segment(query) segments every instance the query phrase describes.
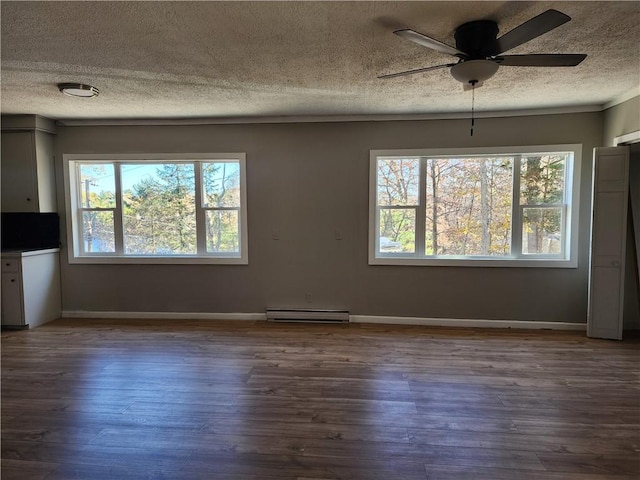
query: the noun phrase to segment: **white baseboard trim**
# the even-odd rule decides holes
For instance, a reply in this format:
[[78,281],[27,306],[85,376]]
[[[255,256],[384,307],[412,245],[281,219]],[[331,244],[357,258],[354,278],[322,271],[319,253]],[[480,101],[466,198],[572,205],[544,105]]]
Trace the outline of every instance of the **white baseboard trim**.
[[535,321],[498,320],[466,319],[431,318],[411,317],[380,316],[358,315],[350,315],[350,322],[357,323],[392,324],[393,325],[414,325],[448,327],[481,328],[498,328],[531,329],[571,330],[586,331],[586,323]]
[[[586,323],[502,320],[464,319],[434,318],[387,316],[357,315],[349,315],[349,321],[353,323],[387,324],[394,325],[414,325],[448,327],[481,328],[545,329],[586,331]],[[115,311],[62,311],[61,318],[112,319],[141,319],[196,320],[230,320],[253,321],[266,321],[266,313],[214,313],[192,312],[137,312]]]
[[61,318],[114,319],[159,319],[182,320],[236,320],[259,321],[266,321],[266,314],[262,313],[213,313],[191,312],[134,312],[112,311],[62,311]]

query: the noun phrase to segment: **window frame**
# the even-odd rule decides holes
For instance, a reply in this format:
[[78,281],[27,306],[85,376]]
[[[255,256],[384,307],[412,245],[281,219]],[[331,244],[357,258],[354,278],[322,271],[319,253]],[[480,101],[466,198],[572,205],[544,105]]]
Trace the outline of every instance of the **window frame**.
[[[195,153],[115,154],[63,154],[68,260],[70,264],[229,264],[244,265],[248,264],[248,248],[246,174],[246,153]],[[124,253],[122,195],[120,177],[121,170],[116,164],[144,164],[147,163],[194,163],[195,199],[197,232],[196,239],[198,253],[190,255],[128,255]],[[202,163],[219,163],[225,161],[239,164],[240,180],[240,207],[205,207],[203,198],[202,171]],[[81,163],[113,164],[115,177],[115,198],[116,204],[114,208],[82,208],[78,186],[76,165]],[[206,252],[205,224],[206,210],[230,210],[238,210],[239,232],[239,252],[226,252],[212,253]],[[115,252],[95,253],[83,252],[84,244],[82,233],[82,215],[83,211],[114,211],[114,228]]]
[[[580,180],[582,157],[582,144],[560,144],[556,145],[543,145],[500,147],[401,149],[370,150],[369,173],[369,222],[368,265],[446,266],[477,267],[525,267],[548,268],[577,268],[578,254],[580,191]],[[519,253],[510,255],[497,257],[481,256],[432,256],[424,255],[426,237],[425,228],[426,216],[426,162],[423,157],[488,156],[508,156],[514,156],[513,173],[514,171],[511,211],[511,243],[518,242],[517,248]],[[378,205],[378,157],[402,157],[407,158],[420,157],[419,197],[417,206],[401,207],[415,209],[416,215],[415,253],[393,252],[379,253],[379,208],[399,208]],[[565,188],[563,204],[520,205],[520,160],[523,155],[538,153],[553,153],[569,151],[570,155],[565,166]],[[562,224],[564,236],[561,254],[522,254],[522,243],[523,213],[525,208],[558,208],[563,207]]]

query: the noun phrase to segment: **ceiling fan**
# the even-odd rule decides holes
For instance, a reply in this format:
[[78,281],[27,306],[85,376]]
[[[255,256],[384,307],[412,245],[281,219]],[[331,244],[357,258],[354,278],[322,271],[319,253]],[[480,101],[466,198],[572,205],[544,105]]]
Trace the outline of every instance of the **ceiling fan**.
[[570,67],[578,65],[586,58],[586,54],[545,54],[501,55],[504,53],[550,31],[571,20],[569,16],[556,10],[550,9],[523,23],[499,38],[497,36],[499,30],[496,22],[489,20],[479,20],[465,23],[456,28],[454,36],[456,48],[410,29],[402,29],[392,32],[405,39],[426,47],[459,58],[456,62],[378,76],[382,79],[408,75],[445,68],[449,68],[453,77],[462,83],[465,90],[476,88],[495,74],[500,66],[537,67]]

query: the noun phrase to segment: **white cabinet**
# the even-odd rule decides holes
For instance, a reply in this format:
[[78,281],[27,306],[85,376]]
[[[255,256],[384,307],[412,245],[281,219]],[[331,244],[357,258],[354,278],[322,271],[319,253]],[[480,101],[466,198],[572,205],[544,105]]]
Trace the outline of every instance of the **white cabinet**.
[[22,313],[23,309],[22,300],[21,278],[20,273],[3,272],[1,276],[1,293],[2,325],[12,325],[19,326],[23,324],[23,317]]
[[2,327],[32,328],[60,317],[61,310],[60,279],[59,260],[59,249],[47,249],[49,250],[19,251],[2,254],[1,293]]
[[53,144],[53,136],[50,130],[46,131],[41,128],[49,128],[49,124],[42,117],[30,116],[3,116],[2,121],[1,156],[1,206],[3,212],[57,212],[57,205],[55,187]]

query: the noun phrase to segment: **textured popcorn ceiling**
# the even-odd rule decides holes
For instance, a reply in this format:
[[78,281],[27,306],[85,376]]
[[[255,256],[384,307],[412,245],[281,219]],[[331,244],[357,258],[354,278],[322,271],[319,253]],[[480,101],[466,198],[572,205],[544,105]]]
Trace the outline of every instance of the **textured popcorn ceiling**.
[[[444,70],[385,80],[376,79],[377,75],[455,61],[455,58],[415,45],[392,34],[396,28],[411,28],[452,45],[454,29],[463,22],[480,19],[496,20],[502,34],[551,7],[572,16],[570,22],[508,53],[512,54],[535,53],[588,53],[588,58],[575,68],[534,68],[502,67],[476,94],[476,109],[486,111],[602,105],[637,89],[640,81],[640,2],[184,2],[1,2],[1,109],[3,114],[26,113],[61,119],[244,117],[390,114],[425,114],[469,111],[472,96]],[[55,88],[58,82],[84,82],[100,88],[100,96],[91,100],[66,97]]]

